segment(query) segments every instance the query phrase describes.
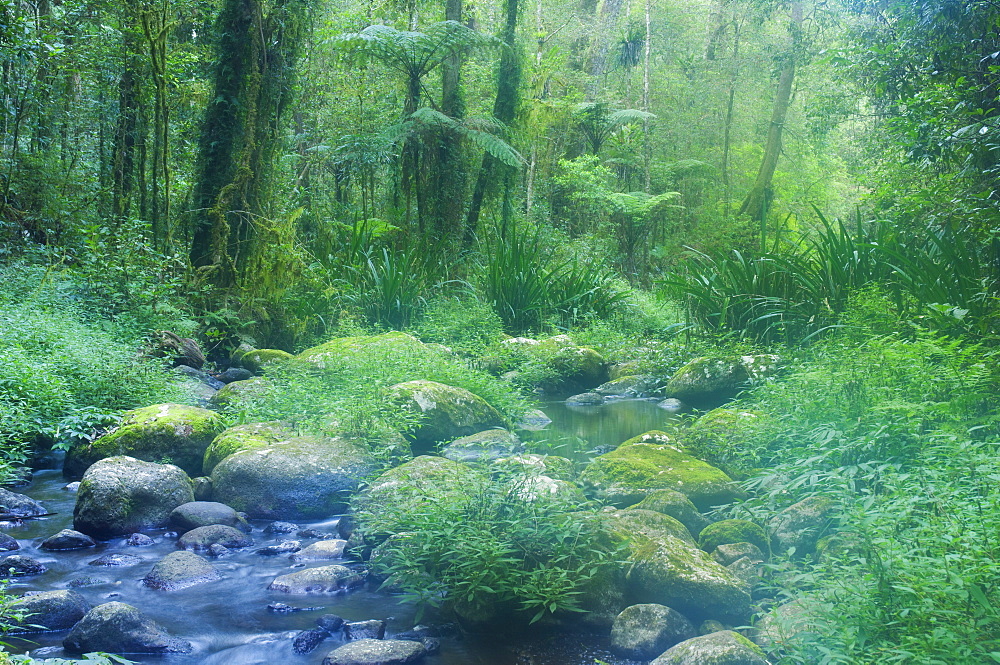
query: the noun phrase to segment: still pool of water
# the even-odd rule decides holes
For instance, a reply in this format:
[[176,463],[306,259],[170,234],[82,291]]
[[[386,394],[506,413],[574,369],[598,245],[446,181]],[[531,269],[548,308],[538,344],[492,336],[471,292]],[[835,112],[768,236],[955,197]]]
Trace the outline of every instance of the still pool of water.
[[[192,655],[132,656],[134,662],[185,665],[320,665],[326,653],[343,643],[331,637],[310,654],[296,655],[290,646],[295,632],[314,627],[317,617],[328,612],[348,620],[388,619],[387,637],[413,627],[415,610],[391,597],[368,588],[335,595],[290,596],[266,590],[272,579],[298,566],[285,556],[268,557],[253,553],[259,547],[296,537],[292,535],[270,535],[261,531],[267,522],[254,523],[255,546],[212,561],[222,574],[221,580],[167,593],[146,588],[140,582],[155,562],[176,549],[175,536],[162,531],[149,533],[156,543],[148,547],[126,547],[123,539],[115,539],[86,550],[53,553],[37,549],[42,540],[64,528],[71,528],[75,493],[62,489],[66,485],[59,471],[39,471],[29,487],[18,490],[40,501],[54,515],[5,529],[21,543],[21,553],[43,562],[49,570],[40,576],[13,580],[8,590],[13,593],[73,588],[94,605],[115,600],[135,605],[174,635],[190,641],[194,647]],[[441,651],[420,661],[428,665],[591,665],[603,661],[612,665],[632,663],[608,653],[605,637],[532,635],[507,630],[501,625],[488,635],[458,635],[442,638]],[[568,407],[563,403],[546,403],[541,408],[554,422],[532,437],[529,447],[583,461],[597,450],[610,449],[630,437],[662,426],[676,418],[649,401],[617,401],[598,407]],[[61,643],[67,631],[30,635],[31,642],[8,637],[14,651],[49,657],[62,657]],[[141,563],[129,567],[109,568],[92,566],[88,563],[110,552],[125,552],[141,557]],[[268,611],[267,604],[277,602],[318,610],[281,614]],[[335,519],[310,523],[300,523],[300,527],[335,532]],[[301,538],[303,546],[315,541]]]

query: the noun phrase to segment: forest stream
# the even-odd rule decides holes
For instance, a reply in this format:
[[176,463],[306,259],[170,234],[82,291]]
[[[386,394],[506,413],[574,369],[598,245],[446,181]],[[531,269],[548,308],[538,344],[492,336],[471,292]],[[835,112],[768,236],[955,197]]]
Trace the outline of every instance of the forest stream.
[[[254,545],[213,560],[223,579],[193,587],[167,592],[150,589],[140,582],[153,564],[176,549],[177,534],[163,529],[148,533],[155,543],[145,547],[129,547],[123,537],[100,543],[96,548],[55,552],[43,551],[37,546],[47,537],[72,525],[75,494],[58,470],[37,471],[30,485],[19,491],[41,502],[54,515],[3,527],[22,545],[18,553],[36,558],[49,569],[40,576],[16,579],[9,590],[19,593],[70,588],[95,605],[117,600],[134,605],[175,635],[193,643],[193,654],[131,657],[138,663],[199,663],[206,665],[318,664],[325,654],[342,643],[344,637],[328,638],[307,655],[293,652],[293,637],[300,631],[315,628],[318,617],[333,613],[346,621],[387,620],[386,638],[414,626],[415,608],[370,586],[332,595],[289,596],[266,590],[271,579],[308,564],[290,562],[288,555],[264,556],[256,550],[289,539],[300,540],[303,546],[318,540],[297,535],[264,533],[268,520],[252,521]],[[529,449],[583,461],[640,433],[659,428],[677,417],[648,400],[617,400],[598,407],[573,407],[561,402],[544,402],[540,408],[554,422],[529,436]],[[445,628],[440,637],[440,651],[424,659],[428,665],[591,665],[599,660],[614,665],[634,663],[614,655],[607,649],[606,638],[571,636],[511,636],[499,625],[495,633],[474,636]],[[65,631],[29,635],[31,641],[9,638],[15,652],[29,650],[34,657],[62,657]],[[299,522],[300,531],[337,534],[337,517],[314,522]],[[96,560],[114,552],[139,558],[131,565],[112,567],[91,565]],[[280,612],[268,607],[280,602],[306,611]],[[435,619],[428,614],[421,623],[435,625]]]

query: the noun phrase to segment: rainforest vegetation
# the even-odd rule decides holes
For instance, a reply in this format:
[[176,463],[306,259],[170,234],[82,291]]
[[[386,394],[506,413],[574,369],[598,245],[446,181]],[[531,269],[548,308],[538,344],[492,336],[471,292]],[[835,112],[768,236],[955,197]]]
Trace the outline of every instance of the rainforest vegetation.
[[[42,452],[82,446],[133,408],[197,398],[163,357],[163,339],[194,339],[219,372],[252,348],[290,357],[332,340],[404,332],[426,344],[388,350],[360,345],[327,376],[276,363],[267,376],[282,391],[234,401],[221,411],[227,425],[280,420],[317,434],[331,423],[367,442],[383,470],[400,461],[391,437],[413,425],[413,415],[386,407],[386,387],[422,378],[468,389],[515,423],[554,377],[553,363],[503,339],[565,335],[613,363],[633,363],[660,386],[693,356],[774,354],[781,370],[741,391],[733,405],[761,416],[737,445],[697,434],[696,412],[680,422],[689,449],[741,482],[747,496],[712,515],[767,525],[777,512],[806,498],[824,497],[839,531],[820,552],[768,551],[761,613],[788,600],[809,607],[808,626],[767,652],[775,663],[1000,663],[1000,82],[1000,6],[989,0],[135,0],[0,0],[0,475],[13,484]],[[398,576],[409,599],[436,606],[447,593],[481,593],[466,571],[479,569],[499,523],[510,541],[535,537],[554,568],[506,560],[489,589],[535,618],[579,610],[568,577],[622,555],[612,547],[582,553],[575,543],[599,539],[588,519],[555,521],[539,533],[532,518],[504,512],[514,489],[494,477],[474,514],[445,506],[426,524],[436,547],[409,553],[428,570],[445,560],[433,587]],[[370,530],[388,518],[376,509]]]

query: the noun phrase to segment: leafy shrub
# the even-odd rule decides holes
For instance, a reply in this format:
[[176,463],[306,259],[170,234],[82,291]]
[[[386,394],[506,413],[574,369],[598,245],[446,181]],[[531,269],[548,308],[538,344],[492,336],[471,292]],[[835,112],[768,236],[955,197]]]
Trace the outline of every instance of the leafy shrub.
[[450,297],[441,295],[428,301],[427,306],[414,329],[414,334],[423,341],[443,344],[464,355],[475,356],[482,355],[489,346],[501,338],[503,334],[502,322],[490,306],[473,296],[454,296]]
[[579,603],[583,588],[617,558],[617,551],[600,534],[596,514],[584,512],[571,501],[535,498],[529,475],[510,473],[489,480],[482,490],[464,502],[426,502],[421,512],[409,516],[411,521],[387,523],[382,515],[362,511],[358,516],[361,532],[411,534],[416,536],[391,538],[382,546],[376,573],[389,579],[392,586],[403,593],[404,599],[425,606],[461,607],[465,613],[519,611],[530,624],[555,613],[584,611]]

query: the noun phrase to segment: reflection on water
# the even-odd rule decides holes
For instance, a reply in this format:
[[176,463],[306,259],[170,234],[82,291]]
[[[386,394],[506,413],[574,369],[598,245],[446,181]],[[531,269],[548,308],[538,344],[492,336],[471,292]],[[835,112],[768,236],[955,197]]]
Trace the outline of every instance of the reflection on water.
[[585,462],[596,455],[611,450],[627,439],[654,429],[662,429],[677,421],[681,417],[657,406],[656,401],[644,400],[613,400],[598,406],[569,406],[564,402],[545,402],[539,407],[554,422],[540,431],[520,434],[531,451],[567,457],[578,462]]

